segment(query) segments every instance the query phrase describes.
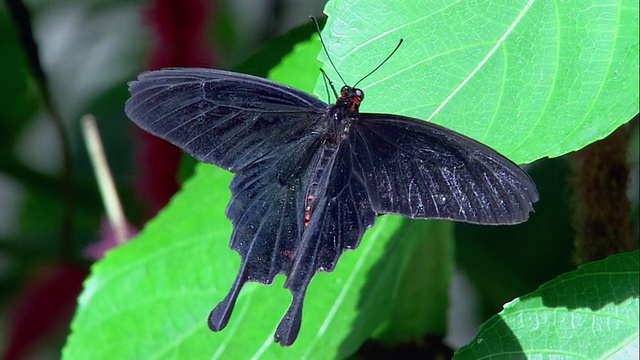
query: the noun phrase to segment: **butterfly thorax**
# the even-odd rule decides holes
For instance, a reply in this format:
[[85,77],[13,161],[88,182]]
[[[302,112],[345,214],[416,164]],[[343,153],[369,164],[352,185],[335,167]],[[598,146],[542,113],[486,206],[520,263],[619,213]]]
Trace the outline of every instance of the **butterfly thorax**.
[[324,138],[325,142],[334,142],[336,145],[340,142],[348,138],[349,129],[351,121],[356,118],[359,112],[359,106],[365,94],[359,89],[347,86],[343,86],[340,95],[337,99],[335,105],[331,106],[327,118],[328,126],[326,130]]

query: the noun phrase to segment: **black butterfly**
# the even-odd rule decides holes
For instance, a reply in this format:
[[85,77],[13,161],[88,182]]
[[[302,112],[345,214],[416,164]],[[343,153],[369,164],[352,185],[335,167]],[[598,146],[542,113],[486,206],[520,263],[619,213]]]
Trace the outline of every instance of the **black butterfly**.
[[343,86],[334,105],[329,105],[306,93],[268,80],[248,75],[212,69],[184,68],[146,72],[130,85],[131,98],[126,103],[126,114],[141,128],[178,146],[199,160],[225,168],[235,174],[231,184],[232,197],[225,213],[235,226],[229,246],[240,253],[242,260],[239,272],[228,294],[209,315],[209,326],[214,332],[223,329],[227,324],[242,286],[249,280],[269,285],[277,274],[287,275],[285,287],[291,290],[294,299],[275,332],[275,341],[286,347],[294,342],[300,329],[303,301],[308,284],[319,269],[331,273],[343,251],[357,247],[365,231],[373,225],[378,215],[391,213],[419,219],[438,218],[481,224],[515,224],[526,220],[538,195],[533,181],[522,169],[487,146],[453,131],[428,122],[396,115],[359,113],[358,108],[365,95],[359,88]]

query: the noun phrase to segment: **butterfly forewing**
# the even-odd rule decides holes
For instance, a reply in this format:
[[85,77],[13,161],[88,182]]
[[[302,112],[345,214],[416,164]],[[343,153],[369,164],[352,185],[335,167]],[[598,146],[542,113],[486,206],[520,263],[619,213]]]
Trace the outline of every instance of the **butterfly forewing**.
[[167,69],[140,74],[139,80],[130,84],[131,97],[126,103],[125,112],[141,128],[178,146],[199,160],[217,165],[234,172],[282,146],[305,136],[313,130],[309,128],[327,110],[327,104],[301,91],[260,78],[242,74],[210,69],[189,68],[185,69]]
[[436,218],[484,224],[513,224],[526,220],[538,195],[532,179],[519,167],[490,148],[474,140],[434,124],[401,116],[361,113],[352,125],[350,140],[355,156],[358,170],[365,181],[367,190],[373,208],[378,214],[393,213],[413,218]]

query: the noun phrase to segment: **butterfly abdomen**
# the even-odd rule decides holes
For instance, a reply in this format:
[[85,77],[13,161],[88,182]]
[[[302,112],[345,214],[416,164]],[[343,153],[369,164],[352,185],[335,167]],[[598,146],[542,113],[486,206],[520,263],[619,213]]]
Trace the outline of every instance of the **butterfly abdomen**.
[[323,193],[326,188],[328,174],[327,170],[331,168],[331,164],[334,162],[337,151],[338,145],[331,142],[325,142],[321,147],[320,154],[314,159],[315,163],[313,167],[311,167],[311,176],[307,186],[305,200],[305,208],[304,220],[305,228],[308,227],[310,221],[313,214],[313,211],[316,205],[315,200]]

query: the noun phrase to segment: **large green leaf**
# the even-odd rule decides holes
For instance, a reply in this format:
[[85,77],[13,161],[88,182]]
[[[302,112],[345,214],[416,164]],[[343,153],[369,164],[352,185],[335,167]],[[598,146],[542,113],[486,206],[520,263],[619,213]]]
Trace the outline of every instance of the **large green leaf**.
[[[394,269],[402,269],[407,261],[403,256],[406,248],[415,247],[415,242],[387,244],[371,240],[383,229],[408,238],[414,233],[423,233],[429,222],[414,222],[412,226],[400,228],[387,225],[392,217],[380,219],[378,227],[368,233],[358,251],[344,254],[334,274],[317,274],[308,291],[302,330],[299,339],[290,349],[284,349],[273,342],[272,335],[290,300],[289,292],[282,289],[283,279],[279,277],[271,288],[250,283],[243,291],[228,328],[214,335],[206,326],[206,316],[216,303],[224,297],[239,267],[239,256],[227,247],[232,224],[221,216],[230,197],[226,185],[230,179],[230,174],[207,165],[198,166],[197,175],[186,183],[182,193],[133,241],[109,253],[105,259],[94,266],[91,277],[87,281],[72,328],[73,332],[64,351],[65,359],[160,358],[196,358],[205,354],[218,358],[249,358],[256,355],[264,358],[301,357],[326,358],[342,357],[356,350],[389,311],[388,300],[396,281]],[[375,261],[383,257],[389,260],[382,263]],[[342,344],[347,337],[354,340]]]
[[598,359],[610,358],[629,359],[638,358],[639,322],[639,254],[637,250],[581,266],[578,270],[567,273],[543,285],[535,292],[506,304],[504,310],[483,324],[476,339],[456,353],[455,359],[533,358]]
[[[361,111],[395,113],[434,121],[484,142],[518,163],[529,162],[545,156],[557,156],[579,149],[596,140],[603,138],[638,113],[638,2],[627,0],[550,2],[533,0],[461,2],[404,0],[372,2],[371,1],[331,1],[325,10],[329,17],[324,31],[326,43],[336,66],[348,83],[352,84],[379,64],[402,37],[405,41],[398,51],[381,69],[360,84],[366,95]],[[324,85],[319,80],[316,91],[324,94]]]

